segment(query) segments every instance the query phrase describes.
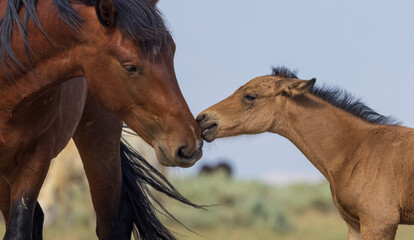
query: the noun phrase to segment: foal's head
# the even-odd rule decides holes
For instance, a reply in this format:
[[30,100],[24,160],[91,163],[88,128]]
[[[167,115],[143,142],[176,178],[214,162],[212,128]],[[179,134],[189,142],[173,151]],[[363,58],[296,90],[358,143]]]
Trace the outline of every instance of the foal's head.
[[284,68],[274,68],[273,74],[259,77],[253,79],[241,87],[229,97],[205,110],[197,116],[197,121],[202,132],[202,136],[206,141],[210,142],[217,138],[227,137],[245,134],[255,134],[265,132],[272,129],[278,121],[283,121],[282,115],[285,110],[287,101],[310,91],[315,83],[316,79],[306,80],[300,80],[291,72]]
[[123,120],[148,143],[154,147],[159,161],[162,165],[188,167],[194,164],[202,155],[202,142],[199,129],[183,97],[178,85],[175,73],[173,60],[175,51],[175,44],[160,15],[150,0],[95,0],[95,8],[85,8],[78,11],[86,21],[84,34],[89,38],[81,50],[75,53],[82,64],[84,75],[88,82],[88,87],[100,104]]

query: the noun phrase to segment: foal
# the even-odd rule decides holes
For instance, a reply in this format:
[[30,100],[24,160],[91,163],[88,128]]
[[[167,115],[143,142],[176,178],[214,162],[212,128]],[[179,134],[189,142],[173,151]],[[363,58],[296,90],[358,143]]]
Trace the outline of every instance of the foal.
[[414,131],[410,128],[399,126],[391,119],[378,114],[360,102],[353,100],[350,95],[337,90],[313,87],[316,79],[300,80],[291,72],[284,68],[275,68],[272,75],[255,78],[240,88],[231,96],[202,112],[197,118],[204,139],[209,142],[219,138],[247,134],[255,134],[265,132],[277,133],[287,138],[299,148],[302,152],[325,177],[329,181],[334,203],[340,214],[347,224],[349,239],[394,239],[398,224],[414,224]]

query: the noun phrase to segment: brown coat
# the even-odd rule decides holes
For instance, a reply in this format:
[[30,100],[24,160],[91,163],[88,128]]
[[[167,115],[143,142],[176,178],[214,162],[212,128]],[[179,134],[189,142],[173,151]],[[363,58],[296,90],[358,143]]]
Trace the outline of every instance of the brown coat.
[[298,147],[313,164],[329,181],[334,202],[340,214],[349,227],[349,239],[394,239],[398,224],[414,224],[414,129],[395,125],[388,119],[374,112],[361,103],[352,105],[352,101],[345,104],[343,100],[350,96],[326,94],[333,90],[321,89],[313,89],[314,79],[307,81],[301,80],[285,69],[276,69],[274,75],[255,78],[240,88],[231,96],[202,112],[197,118],[205,140],[212,141],[217,138],[246,134],[269,132],[277,133],[287,138]]

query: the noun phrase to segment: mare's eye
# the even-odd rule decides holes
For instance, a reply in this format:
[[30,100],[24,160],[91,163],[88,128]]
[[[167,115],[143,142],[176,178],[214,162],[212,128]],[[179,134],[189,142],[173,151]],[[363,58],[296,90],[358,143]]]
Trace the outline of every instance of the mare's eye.
[[243,97],[243,98],[248,101],[252,101],[256,99],[256,97],[249,94],[248,94]]
[[137,68],[133,65],[123,65],[124,69],[127,71],[132,73],[137,72]]

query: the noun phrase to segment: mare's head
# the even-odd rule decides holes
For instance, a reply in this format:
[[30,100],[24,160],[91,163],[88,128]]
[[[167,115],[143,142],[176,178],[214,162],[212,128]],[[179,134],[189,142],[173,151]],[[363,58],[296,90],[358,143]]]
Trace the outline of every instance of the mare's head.
[[217,138],[227,137],[245,134],[255,134],[270,131],[277,125],[279,121],[284,121],[283,114],[288,105],[286,103],[291,99],[299,96],[310,91],[315,83],[315,79],[307,80],[300,80],[291,72],[285,68],[274,68],[272,75],[258,77],[253,79],[238,89],[229,97],[205,110],[198,115],[197,120],[202,132],[202,136],[206,141],[210,142]]
[[87,4],[94,3],[94,8],[88,7],[77,10],[84,20],[84,32],[87,41],[76,54],[78,54],[89,89],[102,106],[119,117],[140,136],[155,149],[159,161],[162,165],[187,167],[192,166],[202,155],[202,141],[199,128],[186,103],[179,88],[175,74],[173,61],[175,50],[174,42],[153,2],[146,0],[80,0]]

